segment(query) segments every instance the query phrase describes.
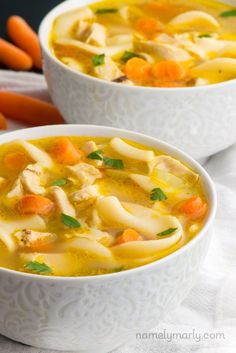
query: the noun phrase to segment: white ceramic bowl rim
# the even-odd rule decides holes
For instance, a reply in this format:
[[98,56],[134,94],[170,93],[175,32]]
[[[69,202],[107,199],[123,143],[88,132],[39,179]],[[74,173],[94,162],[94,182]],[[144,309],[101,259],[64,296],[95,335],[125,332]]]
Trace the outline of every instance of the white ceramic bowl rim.
[[[63,63],[54,55],[50,49],[49,44],[49,37],[47,27],[51,30],[53,22],[56,18],[56,17],[65,12],[70,11],[64,9],[67,5],[71,5],[78,4],[71,8],[79,8],[78,0],[66,0],[61,3],[55,7],[45,16],[41,22],[39,29],[39,34],[40,44],[42,48],[53,61],[60,66],[63,70],[68,70],[77,76],[81,76],[89,80],[102,84],[115,86],[120,89],[127,90],[142,90],[146,91],[150,90],[161,91],[181,91],[198,90],[204,90],[213,88],[218,86],[222,87],[236,82],[236,79],[225,81],[219,83],[202,86],[193,87],[178,87],[166,88],[156,87],[136,86],[126,85],[114,82],[107,81],[99,78],[94,77],[72,69]],[[87,3],[94,3],[95,1],[88,0],[90,1]]]
[[[33,138],[41,138],[49,136],[54,136],[71,135],[66,132],[67,128],[76,131],[93,129],[99,132],[98,134],[91,134],[91,136],[121,136],[142,143],[143,140],[148,140],[150,144],[154,146],[165,153],[176,155],[182,160],[199,173],[199,174],[206,190],[207,187],[209,195],[208,199],[209,203],[209,209],[206,221],[200,232],[190,241],[181,248],[166,256],[151,263],[127,270],[113,273],[93,276],[78,276],[73,277],[53,276],[39,275],[26,273],[4,268],[0,268],[0,272],[4,272],[18,276],[29,277],[40,280],[71,281],[80,281],[87,280],[92,281],[107,278],[115,278],[119,276],[127,276],[135,272],[146,270],[155,266],[164,264],[194,246],[205,234],[207,230],[213,222],[215,216],[217,204],[217,198],[215,188],[213,182],[207,172],[203,169],[199,163],[185,153],[167,143],[140,133],[138,133],[123,129],[106,127],[107,126],[87,125],[69,124],[67,125],[63,125],[45,126],[33,128],[29,128],[15,131],[0,136],[0,144],[19,138],[23,135],[29,135],[29,139],[32,139],[31,134],[36,131],[38,136]],[[79,134],[74,133],[74,136],[81,136]],[[50,131],[53,127],[53,132]]]

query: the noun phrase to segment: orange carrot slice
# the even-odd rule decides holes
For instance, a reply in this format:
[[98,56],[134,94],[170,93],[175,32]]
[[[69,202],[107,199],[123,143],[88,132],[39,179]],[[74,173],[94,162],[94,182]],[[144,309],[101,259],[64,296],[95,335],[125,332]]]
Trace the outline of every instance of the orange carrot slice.
[[151,64],[141,58],[134,57],[126,62],[125,69],[125,73],[128,78],[133,81],[139,81],[148,80],[150,77],[151,68]]
[[32,58],[26,53],[12,44],[1,38],[0,39],[0,62],[10,68],[14,70],[29,70],[32,68],[33,64]]
[[68,165],[72,165],[78,163],[81,159],[83,155],[73,144],[67,137],[61,137],[56,140],[54,144],[51,148],[50,153],[57,163]]
[[0,91],[0,111],[4,114],[10,118],[27,123],[31,125],[38,125],[59,124],[65,122],[54,105],[35,98],[17,94],[12,92]]
[[163,30],[163,24],[159,21],[158,20],[151,17],[142,17],[136,21],[135,26],[136,30],[142,33],[147,37],[151,39],[155,37],[157,34]]
[[193,196],[181,205],[180,210],[182,212],[189,216],[192,220],[199,219],[197,218],[202,218],[206,213],[208,208],[207,203],[203,203],[202,199],[198,196]]
[[155,63],[152,67],[152,74],[154,78],[164,81],[177,81],[183,79],[186,73],[183,67],[178,63],[170,60],[171,61],[163,61]]
[[12,152],[10,153],[9,153],[5,156],[3,161],[6,168],[12,171],[22,170],[27,164],[28,163],[28,159],[24,152]]
[[1,112],[0,115],[0,130],[6,130],[7,128],[7,122],[5,117]]
[[41,53],[38,36],[37,35],[24,19],[19,16],[10,16],[7,21],[7,31],[8,35],[13,42],[20,48],[30,55],[32,58],[35,66],[40,69],[42,68],[42,62]]
[[47,215],[52,211],[54,207],[54,203],[49,199],[45,197],[37,195],[29,194],[22,197],[18,204],[18,209],[21,214],[30,214]]
[[117,245],[132,241],[140,241],[144,239],[133,229],[129,228],[128,228],[117,238],[116,243]]

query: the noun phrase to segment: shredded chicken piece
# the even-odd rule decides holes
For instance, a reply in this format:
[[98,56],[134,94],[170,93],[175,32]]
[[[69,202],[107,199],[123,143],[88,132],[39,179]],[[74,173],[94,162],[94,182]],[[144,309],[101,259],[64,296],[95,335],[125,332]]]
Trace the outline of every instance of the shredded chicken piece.
[[40,178],[42,171],[42,166],[39,164],[38,163],[34,164],[28,165],[22,173],[21,176],[21,180],[23,185],[26,190],[27,191],[34,194],[44,194],[45,192],[45,188],[40,185]]
[[[91,140],[92,141],[88,141],[83,145],[82,149],[85,153],[87,157],[90,153],[91,153],[98,150],[99,149],[95,142]],[[103,163],[101,160],[91,160],[92,163],[97,167],[101,167]]]
[[104,64],[100,65],[94,67],[94,72],[97,77],[106,80],[111,81],[116,79],[122,76],[124,76],[124,74],[119,68],[117,64],[109,57],[105,57]]
[[85,153],[87,155],[97,150],[98,150],[98,148],[95,142],[91,140],[92,141],[88,141],[83,145],[82,149]]
[[63,213],[72,217],[76,217],[76,212],[73,206],[70,202],[66,194],[62,188],[58,186],[52,186],[50,189],[53,195],[58,208],[59,209],[61,213]]
[[50,243],[55,241],[57,239],[57,235],[53,233],[44,232],[40,232],[28,229],[22,229],[24,230],[17,231],[14,235],[14,236],[17,240],[20,247],[32,247],[37,244],[38,245],[46,245]]
[[87,21],[82,20],[78,22],[78,25],[75,36],[76,36],[76,38],[80,39],[78,40],[84,41],[86,37],[86,33],[87,33],[89,26],[90,28],[90,23]]
[[106,27],[98,23],[94,22],[88,29],[86,32],[87,32],[87,36],[86,43],[89,44],[101,47],[105,47],[106,45]]
[[68,166],[67,168],[73,175],[77,177],[83,187],[89,185],[93,184],[95,180],[102,177],[102,174],[98,169],[91,165],[86,163],[80,163],[73,166]]
[[70,195],[71,200],[75,202],[79,202],[84,201],[91,199],[95,199],[100,195],[99,190],[97,185],[88,185],[80,190],[75,192]]

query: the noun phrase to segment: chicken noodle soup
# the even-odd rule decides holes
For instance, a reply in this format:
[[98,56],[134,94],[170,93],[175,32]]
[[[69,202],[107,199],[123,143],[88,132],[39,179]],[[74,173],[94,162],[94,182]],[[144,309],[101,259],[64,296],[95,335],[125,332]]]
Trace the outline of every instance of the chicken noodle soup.
[[75,276],[106,274],[136,267],[152,262],[173,252],[185,244],[198,233],[202,226],[207,212],[207,202],[198,174],[179,161],[161,152],[118,137],[111,138],[91,137],[51,137],[31,141],[19,140],[4,144],[0,148],[0,190],[1,194],[0,217],[0,266],[20,271],[44,275]]
[[205,85],[224,81],[236,78],[236,8],[211,0],[140,0],[112,1],[108,0],[91,4],[85,7],[65,13],[56,18],[53,26],[50,40],[51,48],[56,57],[70,68],[101,79],[122,84],[158,87],[176,87]]

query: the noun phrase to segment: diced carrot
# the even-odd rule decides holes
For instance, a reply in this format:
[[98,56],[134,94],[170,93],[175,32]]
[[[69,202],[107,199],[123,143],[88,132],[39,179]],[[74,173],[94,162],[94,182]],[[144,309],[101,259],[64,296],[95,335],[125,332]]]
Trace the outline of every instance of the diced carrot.
[[206,202],[205,204],[199,196],[193,196],[181,205],[180,210],[182,212],[189,216],[189,218],[190,218],[194,220],[195,219],[201,218],[206,214],[208,207]]
[[117,245],[132,241],[140,241],[144,239],[133,229],[128,228],[117,238],[116,243]]
[[32,58],[26,53],[12,44],[1,38],[0,39],[0,62],[5,65],[14,70],[29,70],[32,68],[33,64]]
[[31,194],[29,194],[22,197],[18,204],[18,209],[21,214],[32,214],[47,215],[52,211],[54,207],[54,203],[49,199],[45,197],[37,195]]
[[27,96],[17,94],[13,92],[4,91],[0,91],[0,112],[10,118],[27,123],[33,125],[38,125],[59,124],[65,122],[55,106],[51,104],[38,99]]
[[6,155],[4,158],[4,163],[7,168],[12,171],[22,170],[26,165],[28,161],[28,159],[24,152],[12,152],[7,154]]
[[163,61],[155,63],[152,67],[152,74],[154,78],[164,81],[177,81],[183,79],[186,73],[184,68],[178,63],[170,60],[171,61]]
[[70,140],[68,137],[59,137],[55,142],[51,148],[50,153],[57,163],[68,165],[72,165],[75,164],[80,161],[83,155],[81,151],[78,150]]
[[148,80],[150,77],[151,68],[151,64],[141,58],[134,57],[126,62],[125,69],[125,73],[128,78],[133,81],[139,81]]
[[40,69],[42,68],[42,64],[41,51],[37,34],[33,30],[23,18],[19,16],[10,16],[7,21],[7,32],[11,40],[20,48],[30,55],[32,58],[35,66]]
[[157,34],[163,30],[163,24],[159,21],[158,20],[151,17],[142,17],[136,21],[135,26],[136,30],[142,33],[147,37],[151,39],[155,37]]
[[1,112],[0,115],[0,130],[6,130],[7,128],[7,122],[5,117]]

